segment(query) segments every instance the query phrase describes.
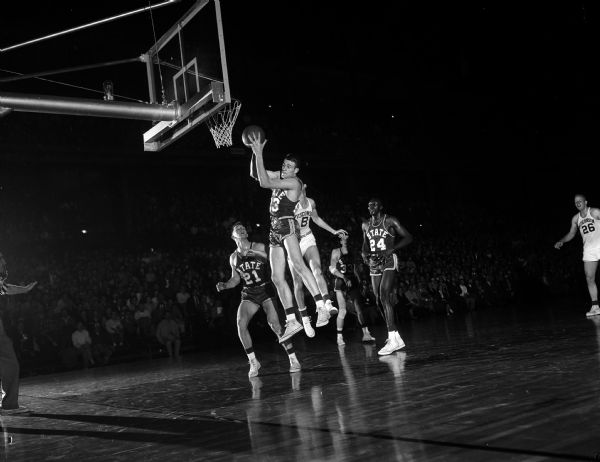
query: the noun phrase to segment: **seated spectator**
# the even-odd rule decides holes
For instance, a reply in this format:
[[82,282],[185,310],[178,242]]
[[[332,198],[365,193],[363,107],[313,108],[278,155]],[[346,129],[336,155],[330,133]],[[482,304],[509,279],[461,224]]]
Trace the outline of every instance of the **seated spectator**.
[[124,330],[121,320],[117,311],[113,311],[111,316],[106,322],[105,327],[107,331],[111,336],[113,345],[114,347],[119,346],[123,346]]
[[102,364],[107,364],[114,351],[113,343],[110,334],[106,331],[104,318],[102,321],[98,320],[94,321],[90,336],[92,340],[92,354],[94,359]]
[[170,358],[179,358],[179,354],[181,342],[180,337],[180,329],[178,323],[173,318],[171,311],[166,311],[163,318],[158,325],[156,331],[156,336],[159,342],[166,347],[168,354]]
[[90,365],[94,365],[95,363],[93,358],[91,349],[92,341],[88,331],[84,326],[82,322],[78,321],[76,330],[72,334],[72,341],[73,345],[83,360],[83,367],[86,368]]
[[152,336],[152,324],[151,313],[148,305],[144,303],[138,305],[134,314],[134,318],[137,324],[137,329],[139,336],[143,339],[147,339]]

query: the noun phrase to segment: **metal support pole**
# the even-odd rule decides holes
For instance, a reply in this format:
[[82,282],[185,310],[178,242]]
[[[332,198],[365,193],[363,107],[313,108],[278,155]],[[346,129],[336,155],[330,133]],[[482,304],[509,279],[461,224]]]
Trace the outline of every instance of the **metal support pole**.
[[27,112],[104,117],[156,121],[172,121],[181,117],[181,107],[177,104],[166,106],[158,104],[149,104],[130,102],[106,101],[99,101],[87,99],[38,95],[30,95],[10,93],[0,93],[0,107],[21,112]]

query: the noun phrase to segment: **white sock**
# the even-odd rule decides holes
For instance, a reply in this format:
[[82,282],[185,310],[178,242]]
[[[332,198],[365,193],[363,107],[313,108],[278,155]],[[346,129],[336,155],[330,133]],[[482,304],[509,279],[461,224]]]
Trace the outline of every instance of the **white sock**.
[[286,321],[291,321],[296,320],[296,318],[295,314],[289,314],[287,315],[286,316]]
[[316,305],[317,309],[323,309],[324,307],[324,301],[322,300],[320,300],[316,302]]
[[256,357],[254,352],[247,354],[249,360],[256,360]]
[[295,359],[297,360],[295,352],[293,353],[292,353],[288,355],[290,360],[291,361],[293,360],[291,359]]

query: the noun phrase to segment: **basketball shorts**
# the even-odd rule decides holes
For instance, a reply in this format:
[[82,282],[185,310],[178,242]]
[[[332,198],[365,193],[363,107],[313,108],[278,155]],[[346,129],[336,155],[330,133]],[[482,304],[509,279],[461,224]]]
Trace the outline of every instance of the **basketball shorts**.
[[346,282],[342,279],[338,277],[335,278],[334,289],[336,291],[346,292],[347,296],[355,298],[356,294],[360,294],[360,284],[358,280],[355,276],[351,276],[353,277],[349,277],[350,283],[350,288],[348,288]]
[[241,301],[247,301],[251,302],[260,306],[268,300],[270,299],[274,300],[276,296],[275,288],[272,283],[267,282],[259,286],[248,287],[242,288],[241,297]]
[[300,242],[299,243],[302,256],[304,256],[308,248],[312,246],[316,246],[316,240],[314,234],[311,232],[306,235],[300,238]]
[[283,218],[272,218],[269,236],[269,244],[273,247],[284,247],[284,240],[288,237],[292,235],[298,236],[298,231],[295,219],[292,217],[285,217]]
[[600,247],[584,247],[583,252],[583,261],[589,261],[591,262],[600,260]]
[[398,267],[397,254],[392,254],[387,257],[377,254],[372,254],[369,260],[370,276],[381,276],[384,271],[397,271]]

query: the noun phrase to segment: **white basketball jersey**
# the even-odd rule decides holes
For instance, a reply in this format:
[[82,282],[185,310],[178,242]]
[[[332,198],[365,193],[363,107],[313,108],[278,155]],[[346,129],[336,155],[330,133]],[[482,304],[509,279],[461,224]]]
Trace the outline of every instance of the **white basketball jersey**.
[[299,227],[300,236],[302,237],[310,233],[311,233],[310,226],[311,215],[313,210],[312,206],[311,201],[307,199],[307,206],[305,207],[302,206],[302,201],[299,201],[296,206],[294,211],[294,215]]
[[582,218],[579,213],[577,222],[583,241],[584,247],[596,248],[600,248],[600,221],[591,216],[590,211],[589,207],[585,217]]

